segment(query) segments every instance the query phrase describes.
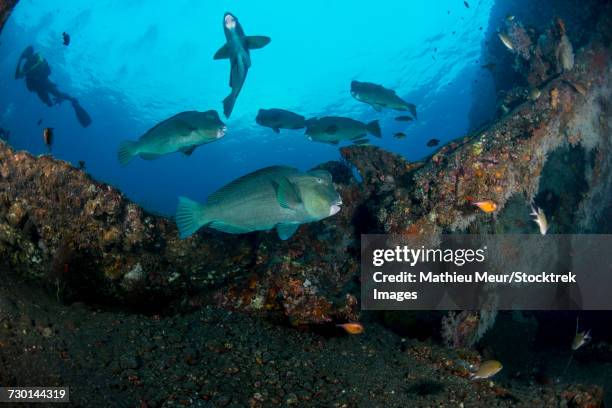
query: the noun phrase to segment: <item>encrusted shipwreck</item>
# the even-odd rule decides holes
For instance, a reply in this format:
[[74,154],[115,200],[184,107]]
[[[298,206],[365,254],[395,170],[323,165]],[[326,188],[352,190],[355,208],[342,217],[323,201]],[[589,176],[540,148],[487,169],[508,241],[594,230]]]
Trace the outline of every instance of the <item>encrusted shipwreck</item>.
[[[529,202],[535,199],[553,221],[552,233],[610,231],[612,183],[610,120],[610,21],[604,16],[586,45],[576,50],[573,66],[539,84],[539,98],[526,98],[503,117],[482,130],[449,143],[421,163],[409,163],[399,156],[371,146],[353,146],[341,149],[342,156],[363,175],[363,183],[357,183],[346,163],[332,162],[320,165],[331,171],[345,205],[339,214],[321,222],[303,226],[290,241],[279,241],[274,233],[255,233],[237,236],[205,230],[188,239],[180,241],[173,221],[146,212],[112,186],[98,182],[68,163],[48,156],[35,157],[25,152],[17,152],[0,141],[0,256],[14,271],[53,290],[60,299],[128,305],[145,308],[195,308],[212,302],[228,308],[280,316],[297,325],[357,319],[358,309],[359,238],[361,233],[436,234],[447,232],[533,232],[534,225],[528,222]],[[496,201],[499,210],[492,214],[481,213],[471,202],[484,199]]]

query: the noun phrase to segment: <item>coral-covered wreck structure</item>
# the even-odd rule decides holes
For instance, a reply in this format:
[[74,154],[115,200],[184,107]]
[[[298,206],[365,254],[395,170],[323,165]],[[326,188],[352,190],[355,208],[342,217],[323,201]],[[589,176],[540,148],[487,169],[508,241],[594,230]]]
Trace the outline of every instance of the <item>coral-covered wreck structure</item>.
[[[442,147],[419,163],[411,163],[395,154],[370,146],[351,146],[340,149],[345,162],[330,162],[319,165],[331,172],[344,204],[339,215],[315,224],[303,225],[292,239],[280,242],[272,231],[233,236],[206,230],[182,241],[172,220],[149,213],[128,199],[113,186],[97,181],[71,164],[46,155],[37,157],[0,142],[0,257],[11,272],[52,292],[64,303],[78,302],[126,307],[154,314],[195,311],[207,305],[269,317],[299,327],[359,320],[359,270],[360,234],[381,233],[404,235],[465,232],[478,233],[519,233],[534,232],[527,215],[533,199],[548,213],[553,233],[595,233],[612,231],[612,138],[611,134],[612,12],[608,3],[608,13],[601,13],[594,25],[570,51],[566,42],[572,39],[562,20],[553,20],[546,32],[530,32],[516,19],[508,23],[507,32],[516,45],[514,52],[501,49],[514,67],[514,75],[523,76],[525,86],[503,90],[497,120]],[[478,330],[479,312],[466,312],[452,316],[457,327],[468,322]],[[497,203],[497,211],[488,215],[474,207],[471,202],[487,199]],[[16,1],[0,1],[0,27]],[[363,180],[358,183],[351,170],[356,167]],[[470,346],[457,340],[453,346]]]

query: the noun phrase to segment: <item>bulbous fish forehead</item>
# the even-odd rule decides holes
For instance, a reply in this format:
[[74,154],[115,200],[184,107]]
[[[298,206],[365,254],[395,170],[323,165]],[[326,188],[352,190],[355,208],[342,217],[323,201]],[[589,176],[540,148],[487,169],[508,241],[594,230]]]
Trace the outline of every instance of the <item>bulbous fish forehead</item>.
[[227,29],[234,29],[236,26],[236,22],[237,20],[235,16],[228,12],[226,12],[224,16],[224,24]]

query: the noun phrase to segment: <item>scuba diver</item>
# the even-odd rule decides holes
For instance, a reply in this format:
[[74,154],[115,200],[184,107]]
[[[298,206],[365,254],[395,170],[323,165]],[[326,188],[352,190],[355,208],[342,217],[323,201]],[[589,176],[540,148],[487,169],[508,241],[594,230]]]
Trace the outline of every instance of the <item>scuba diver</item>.
[[[59,104],[65,100],[70,101],[80,124],[84,127],[89,126],[92,121],[89,115],[80,105],[77,99],[59,90],[56,84],[49,80],[51,70],[48,63],[39,53],[35,53],[32,46],[28,46],[22,53],[18,61],[15,74],[15,79],[25,78],[26,86],[29,91],[36,93],[39,97],[47,106],[51,107],[55,104]],[[52,102],[50,96],[53,96],[54,100]]]

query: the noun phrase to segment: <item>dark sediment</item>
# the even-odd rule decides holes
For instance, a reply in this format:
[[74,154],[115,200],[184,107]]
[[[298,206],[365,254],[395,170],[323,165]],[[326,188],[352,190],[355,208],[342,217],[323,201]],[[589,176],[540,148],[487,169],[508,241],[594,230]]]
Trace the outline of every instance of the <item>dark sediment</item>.
[[[27,385],[73,385],[74,403],[84,406],[136,406],[141,400],[150,405],[195,404],[221,406],[267,406],[275,404],[334,406],[430,406],[453,401],[471,406],[597,406],[583,401],[601,399],[601,390],[593,387],[514,384],[512,389],[470,382],[456,360],[476,361],[479,357],[474,351],[459,355],[443,347],[401,339],[372,322],[364,336],[337,336],[333,323],[359,319],[359,234],[376,232],[406,235],[451,232],[534,232],[527,219],[528,203],[534,198],[555,221],[552,233],[611,231],[609,198],[612,191],[610,123],[610,12],[607,8],[577,49],[573,70],[539,80],[540,97],[532,101],[516,90],[511,111],[487,128],[443,146],[423,163],[409,163],[399,156],[371,146],[351,146],[340,151],[347,163],[332,162],[321,165],[331,171],[345,205],[339,214],[322,222],[302,226],[294,238],[280,242],[274,232],[233,236],[205,230],[182,242],[172,221],[146,212],[111,186],[95,181],[82,171],[49,156],[35,157],[0,142],[0,257],[6,264],[0,271],[4,283],[0,289],[0,383]],[[469,202],[492,199],[500,207],[495,216],[480,213]],[[526,83],[537,80],[528,64],[519,71]],[[0,26],[14,2],[0,1]],[[348,165],[358,168],[364,183],[355,182]],[[298,327],[303,331],[287,328],[278,322]]]
[[[471,406],[522,407],[597,406],[602,397],[602,389],[594,386],[550,385],[533,386],[525,383],[506,388],[502,377],[495,383],[469,381],[467,370],[458,363],[459,358],[474,363],[480,358],[475,352],[451,353],[440,346],[398,337],[377,324],[371,324],[362,336],[350,336],[331,331],[324,335],[289,329],[240,313],[231,313],[216,308],[204,307],[195,312],[168,317],[127,314],[97,310],[80,303],[65,307],[43,292],[10,276],[0,288],[0,364],[0,384],[70,386],[71,405],[87,407],[154,407],[158,406],[247,407],[290,406],[385,407]],[[573,403],[581,399],[594,405]]]

